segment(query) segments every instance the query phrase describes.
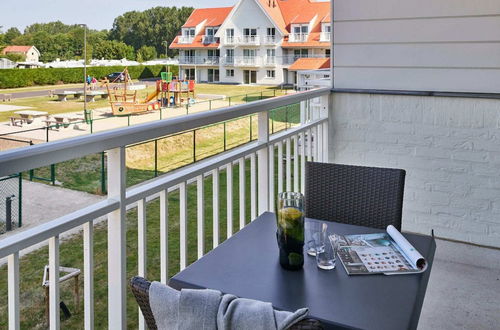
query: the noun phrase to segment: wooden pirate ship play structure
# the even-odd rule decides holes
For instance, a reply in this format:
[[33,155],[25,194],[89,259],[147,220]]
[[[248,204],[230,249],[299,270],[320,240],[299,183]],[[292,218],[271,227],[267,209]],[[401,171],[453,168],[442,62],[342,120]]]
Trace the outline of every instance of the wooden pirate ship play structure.
[[[103,82],[106,86],[113,115],[127,115],[147,112],[150,111],[159,110],[161,105],[158,96],[161,92],[161,80],[156,81],[156,90],[147,95],[145,99],[141,100],[137,98],[137,87],[132,84],[127,68],[125,68],[121,75],[111,82],[107,78]],[[121,77],[123,81],[123,84],[117,82]]]

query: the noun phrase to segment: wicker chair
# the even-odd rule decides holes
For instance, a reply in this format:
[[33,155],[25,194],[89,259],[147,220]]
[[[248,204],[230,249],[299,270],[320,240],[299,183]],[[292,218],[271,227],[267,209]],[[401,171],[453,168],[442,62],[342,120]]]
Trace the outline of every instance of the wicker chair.
[[[149,304],[149,288],[152,283],[141,277],[137,276],[131,279],[130,284],[131,291],[132,291],[141,310],[148,328],[152,330],[156,330],[157,328],[154,317]],[[305,319],[296,324],[288,329],[295,330],[319,330],[324,329],[319,321],[312,319]]]
[[311,218],[382,229],[384,229],[391,224],[401,231],[401,223],[405,175],[405,171],[400,169],[377,168],[334,164],[306,162],[305,171],[305,212],[307,217]]

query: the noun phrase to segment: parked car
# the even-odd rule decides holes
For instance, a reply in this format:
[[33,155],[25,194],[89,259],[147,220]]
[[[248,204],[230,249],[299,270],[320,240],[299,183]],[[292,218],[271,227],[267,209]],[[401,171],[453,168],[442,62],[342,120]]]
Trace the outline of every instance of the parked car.
[[125,77],[123,73],[121,72],[113,72],[115,73],[108,74],[106,77],[109,81],[114,82],[121,82],[125,81]]

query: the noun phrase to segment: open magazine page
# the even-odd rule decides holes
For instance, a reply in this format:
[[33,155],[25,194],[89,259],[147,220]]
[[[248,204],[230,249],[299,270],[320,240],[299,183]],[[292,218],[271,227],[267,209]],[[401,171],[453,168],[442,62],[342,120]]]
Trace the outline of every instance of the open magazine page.
[[[339,247],[338,254],[339,258],[344,266],[349,275],[372,274],[380,273],[389,274],[413,273],[422,271],[406,254],[388,233],[377,233],[373,234],[353,235],[345,235],[346,246]],[[405,239],[408,245],[414,250],[410,243]]]

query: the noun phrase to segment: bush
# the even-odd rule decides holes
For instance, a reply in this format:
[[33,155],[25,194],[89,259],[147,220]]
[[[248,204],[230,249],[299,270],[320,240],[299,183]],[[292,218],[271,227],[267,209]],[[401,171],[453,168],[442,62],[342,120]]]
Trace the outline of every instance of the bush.
[[[4,69],[0,70],[0,88],[14,88],[38,85],[54,85],[61,82],[66,83],[83,83],[84,76],[83,73],[83,68],[40,68],[38,69]],[[138,79],[160,77],[160,72],[165,71],[166,67],[164,65],[144,66],[131,66],[127,68],[132,79]],[[87,74],[100,79],[113,72],[121,72],[126,68],[122,66],[108,66],[104,67],[87,67]],[[170,67],[170,71],[174,72],[174,76],[178,74],[178,70],[176,66]]]

